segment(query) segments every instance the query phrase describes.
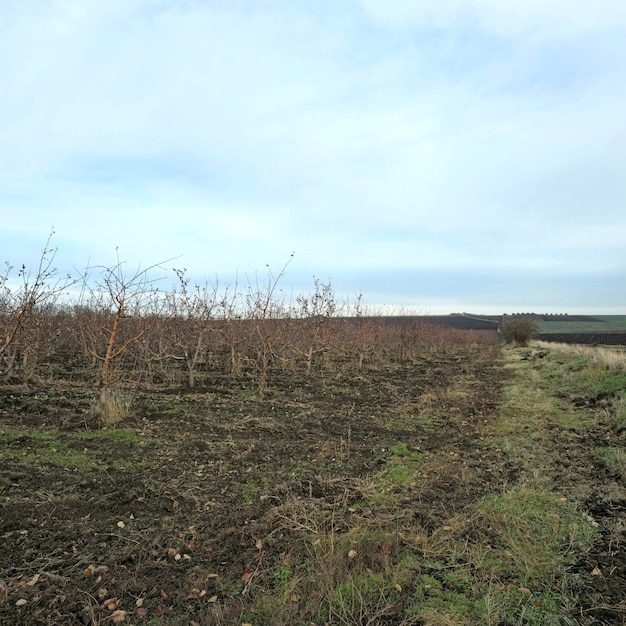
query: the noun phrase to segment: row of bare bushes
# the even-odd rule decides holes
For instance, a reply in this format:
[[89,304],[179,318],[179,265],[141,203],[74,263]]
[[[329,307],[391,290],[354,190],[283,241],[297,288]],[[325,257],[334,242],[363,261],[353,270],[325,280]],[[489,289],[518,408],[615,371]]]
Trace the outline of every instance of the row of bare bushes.
[[336,372],[338,368],[355,370],[392,361],[406,362],[433,351],[446,350],[459,344],[486,340],[480,335],[428,324],[419,319],[369,316],[358,297],[353,305],[338,303],[330,283],[314,280],[311,292],[287,300],[278,287],[285,269],[275,276],[270,270],[265,280],[243,287],[220,287],[218,283],[193,284],[183,270],[174,270],[175,285],[163,291],[150,276],[156,266],[128,273],[122,261],[111,267],[89,268],[80,278],[59,278],[52,266],[55,251],[46,246],[39,266],[30,274],[24,266],[17,273],[19,281],[10,283],[10,265],[0,283],[0,382],[24,382],[37,377],[94,381],[104,405],[111,388],[122,382],[183,385],[191,389],[215,384],[219,376],[240,377],[250,382],[263,394],[273,376],[305,378],[317,373]]
[[[458,345],[486,341],[486,337],[475,331],[456,330],[404,318],[400,321],[383,317],[292,317],[253,319],[239,317],[202,320],[175,316],[133,313],[116,320],[115,312],[105,312],[77,306],[73,308],[47,306],[32,313],[3,355],[2,372],[4,381],[27,381],[35,377],[81,379],[114,379],[122,377],[148,383],[183,384],[190,388],[206,384],[208,377],[218,375],[253,377],[262,391],[271,373],[307,377],[313,373],[336,371],[338,367],[354,370],[391,361],[404,362],[414,360],[434,351],[444,351]],[[6,325],[7,317],[2,317],[0,323]]]

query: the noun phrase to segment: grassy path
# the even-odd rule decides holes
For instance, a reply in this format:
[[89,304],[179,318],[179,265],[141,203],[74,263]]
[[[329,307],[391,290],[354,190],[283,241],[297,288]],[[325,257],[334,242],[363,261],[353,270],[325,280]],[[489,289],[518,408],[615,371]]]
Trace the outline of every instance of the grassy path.
[[508,619],[493,623],[580,624],[626,624],[626,544],[624,511],[626,503],[626,432],[626,376],[623,370],[608,368],[589,359],[542,348],[505,350],[506,369],[512,374],[502,391],[502,402],[498,418],[485,429],[484,439],[501,451],[503,463],[513,468],[511,489],[487,500],[491,511],[498,510],[507,548],[513,554],[518,584],[531,591],[532,602],[509,613]]

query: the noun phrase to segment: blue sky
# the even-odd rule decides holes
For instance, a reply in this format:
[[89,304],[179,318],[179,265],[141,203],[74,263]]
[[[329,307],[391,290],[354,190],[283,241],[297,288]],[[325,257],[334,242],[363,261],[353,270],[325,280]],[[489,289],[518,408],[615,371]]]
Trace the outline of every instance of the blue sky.
[[33,264],[52,227],[59,269],[115,263],[115,248],[128,264],[147,266],[180,255],[167,266],[184,267],[199,281],[217,276],[223,285],[269,266],[278,271],[295,252],[282,283],[286,290],[310,290],[314,277],[331,281],[339,298],[361,293],[369,306],[437,313],[460,311],[495,313],[515,311],[626,313],[626,4],[621,0],[423,0],[108,0],[102,3],[79,0],[0,1],[0,261]]

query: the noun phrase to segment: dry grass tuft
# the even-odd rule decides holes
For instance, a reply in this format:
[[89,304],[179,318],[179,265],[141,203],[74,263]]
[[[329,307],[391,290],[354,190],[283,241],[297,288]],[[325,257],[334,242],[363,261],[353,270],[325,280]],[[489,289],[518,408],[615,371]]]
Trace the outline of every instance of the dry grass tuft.
[[93,408],[93,412],[102,427],[113,427],[127,419],[130,413],[131,401],[128,396],[118,391],[110,391],[106,396],[104,402],[99,399]]
[[589,359],[611,369],[626,371],[626,349],[622,346],[593,346],[577,344],[555,343],[538,341],[532,344],[542,348],[547,348],[567,354],[571,354]]

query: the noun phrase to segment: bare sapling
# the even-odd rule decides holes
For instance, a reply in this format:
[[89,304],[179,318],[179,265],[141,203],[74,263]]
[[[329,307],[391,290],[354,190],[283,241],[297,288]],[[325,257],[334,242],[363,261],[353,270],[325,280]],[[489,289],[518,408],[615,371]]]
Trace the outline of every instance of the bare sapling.
[[219,315],[219,323],[216,327],[219,333],[220,341],[224,359],[224,368],[227,375],[240,376],[242,368],[242,347],[245,343],[244,321],[242,319],[241,295],[237,281],[234,286],[228,287],[221,293]]
[[58,345],[69,333],[71,326],[57,323],[60,312],[56,299],[38,306],[26,320],[21,329],[18,341],[14,344],[19,352],[18,370],[14,370],[14,375],[18,375],[22,382],[27,382],[35,378],[40,380],[45,371],[49,372],[53,355],[57,352]]
[[351,349],[355,354],[357,361],[357,366],[359,370],[363,368],[365,362],[376,354],[379,347],[379,333],[381,324],[380,319],[369,314],[363,304],[363,299],[362,294],[357,294],[355,302],[351,307],[349,320],[350,328],[348,344]]
[[278,286],[294,256],[293,252],[289,259],[278,274],[274,274],[268,264],[267,280],[262,284],[257,280],[254,285],[249,284],[246,299],[247,315],[253,323],[256,347],[255,363],[258,374],[257,391],[261,395],[266,391],[270,366],[275,361],[284,358],[276,351],[274,341],[276,333],[279,327],[278,321],[286,315],[284,303],[276,300]]
[[170,349],[170,359],[183,362],[185,366],[187,387],[192,390],[196,385],[198,369],[211,358],[213,338],[216,333],[216,319],[223,316],[223,311],[227,309],[227,297],[220,298],[218,282],[212,285],[206,282],[202,285],[191,285],[184,269],[174,269],[179,285],[166,296],[168,318],[164,330]]
[[314,278],[315,291],[307,296],[298,296],[296,300],[298,307],[297,316],[301,321],[302,326],[299,333],[299,341],[291,344],[291,349],[305,361],[305,372],[307,377],[311,375],[314,357],[331,351],[333,347],[331,342],[333,331],[332,322],[337,310],[337,306],[331,283],[322,283],[319,279]]
[[36,270],[31,270],[24,264],[19,268],[14,285],[11,277],[14,268],[9,262],[5,262],[5,271],[0,277],[0,375],[6,379],[18,372],[21,366],[25,372],[32,371],[33,360],[38,343],[27,339],[36,332],[36,325],[31,324],[36,314],[45,308],[53,306],[61,295],[77,281],[70,276],[60,277],[54,264],[57,248],[52,247],[51,242],[54,231],[51,232],[42,251]]
[[[113,425],[128,417],[129,405],[117,387],[122,378],[122,359],[129,353],[129,348],[139,342],[149,328],[149,319],[146,313],[147,302],[154,296],[154,279],[150,277],[150,273],[157,268],[163,269],[163,262],[128,274],[125,270],[124,262],[120,261],[118,255],[116,264],[110,267],[98,266],[88,269],[85,274],[81,299],[81,306],[97,311],[97,325],[88,327],[83,325],[80,330],[84,347],[93,358],[96,365],[96,384],[98,391],[97,414],[104,426]],[[92,286],[89,277],[92,270],[97,270],[100,276]]]

